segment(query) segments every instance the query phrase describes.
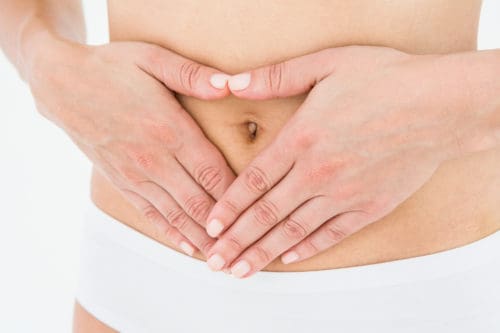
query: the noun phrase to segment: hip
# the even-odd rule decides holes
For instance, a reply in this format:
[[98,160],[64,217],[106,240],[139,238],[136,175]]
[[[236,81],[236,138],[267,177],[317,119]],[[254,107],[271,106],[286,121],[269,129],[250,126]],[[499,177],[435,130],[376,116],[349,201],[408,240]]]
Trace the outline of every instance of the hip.
[[85,216],[84,230],[77,300],[94,317],[116,330],[126,332],[158,332],[162,331],[191,332],[199,330],[225,332],[330,332],[334,330],[345,332],[382,331],[389,332],[440,332],[444,331],[465,332],[496,332],[500,327],[498,308],[500,304],[500,233],[496,232],[478,241],[453,249],[430,255],[384,263],[310,272],[260,272],[248,279],[236,279],[221,272],[215,273],[208,270],[203,262],[177,252],[126,226],[89,203]]

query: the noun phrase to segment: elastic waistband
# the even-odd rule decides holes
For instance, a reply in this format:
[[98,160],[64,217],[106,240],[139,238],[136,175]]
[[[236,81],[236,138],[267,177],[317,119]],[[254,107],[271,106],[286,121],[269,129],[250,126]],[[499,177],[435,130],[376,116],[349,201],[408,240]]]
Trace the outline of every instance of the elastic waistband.
[[500,232],[496,232],[486,237],[466,245],[432,254],[382,263],[343,268],[301,272],[275,272],[261,271],[246,279],[238,279],[224,273],[210,271],[205,262],[176,251],[144,235],[110,216],[98,208],[90,199],[85,210],[84,234],[83,242],[99,242],[101,246],[112,243],[135,253],[171,270],[194,277],[213,284],[222,285],[226,288],[249,289],[273,292],[287,292],[307,293],[334,290],[348,290],[397,285],[419,281],[440,279],[463,273],[483,265],[496,265],[500,268]]

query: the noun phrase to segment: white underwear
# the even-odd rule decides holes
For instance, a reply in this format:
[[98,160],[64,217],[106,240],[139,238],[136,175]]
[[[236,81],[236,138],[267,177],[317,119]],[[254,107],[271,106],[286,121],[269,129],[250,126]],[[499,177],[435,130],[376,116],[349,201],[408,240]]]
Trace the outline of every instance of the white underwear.
[[81,251],[82,255],[77,300],[85,309],[102,322],[121,332],[190,332],[219,333],[256,332],[289,333],[302,332],[399,332],[465,332],[500,333],[500,231],[467,245],[434,254],[383,263],[346,268],[304,272],[259,272],[247,279],[238,279],[224,273],[210,271],[205,262],[168,248],[114,219],[89,202],[85,215],[84,233]]

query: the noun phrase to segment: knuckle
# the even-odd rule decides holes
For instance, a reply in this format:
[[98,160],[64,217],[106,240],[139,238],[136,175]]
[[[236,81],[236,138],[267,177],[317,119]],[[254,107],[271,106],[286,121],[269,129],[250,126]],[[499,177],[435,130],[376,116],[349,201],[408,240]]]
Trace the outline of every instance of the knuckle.
[[144,170],[150,170],[154,164],[154,158],[152,154],[145,152],[139,152],[134,155],[133,158],[134,163],[140,168]]
[[198,183],[207,191],[212,191],[217,185],[221,183],[222,177],[220,169],[216,167],[208,165],[200,165],[195,171],[195,178]]
[[280,63],[276,64],[270,65],[267,71],[266,80],[267,87],[272,94],[276,96],[277,95],[279,95],[279,93],[282,87],[284,71],[286,66],[284,62]]
[[360,196],[363,192],[363,187],[358,184],[354,181],[345,182],[341,181],[337,181],[335,189],[332,190],[331,197],[332,201],[337,203],[338,206],[346,207],[351,205],[357,201]]
[[287,236],[292,239],[298,240],[303,238],[308,234],[307,229],[303,224],[299,222],[295,219],[289,218],[283,224],[283,228],[282,228],[286,236]]
[[259,263],[260,262],[266,263],[272,261],[271,254],[261,246],[259,245],[255,245],[252,251],[253,252],[253,256],[255,256]]
[[292,142],[293,147],[298,150],[301,151],[309,150],[317,140],[316,134],[310,132],[304,129],[301,129],[300,132],[295,134],[293,139]]
[[225,209],[231,213],[231,215],[236,216],[237,216],[240,214],[240,210],[239,210],[237,205],[231,201],[227,199],[223,199],[216,204],[220,205],[223,209]]
[[324,183],[326,179],[331,179],[332,175],[333,175],[337,172],[338,168],[336,165],[330,162],[322,162],[318,161],[317,164],[310,168],[308,172],[308,177],[307,181],[313,183],[313,184]]
[[209,210],[211,204],[204,194],[198,194],[200,195],[195,195],[189,198],[185,203],[185,209],[188,215],[192,217],[195,221],[205,221],[208,216]]
[[327,236],[329,241],[333,243],[337,243],[344,239],[347,235],[345,231],[339,226],[335,223],[326,226],[325,231],[326,236]]
[[187,61],[182,64],[179,73],[179,80],[180,84],[184,89],[189,90],[193,90],[196,83],[199,79],[201,69],[201,65],[191,61]]
[[121,167],[119,171],[119,173],[121,177],[124,181],[124,183],[130,184],[134,187],[138,187],[142,183],[143,179],[136,171],[130,168],[125,167]]
[[201,243],[199,246],[200,251],[204,254],[208,254],[210,250],[215,243],[216,241],[210,238],[208,238],[208,239],[202,242]]
[[128,144],[122,148],[127,160],[127,163],[130,163],[130,165],[121,167],[120,170],[125,179],[135,182],[140,179],[134,179],[138,177],[138,173],[139,172],[135,171],[137,167],[141,170],[148,170],[152,168],[154,164],[155,159],[153,154],[145,149]]
[[236,236],[231,234],[226,234],[228,235],[225,235],[224,239],[228,247],[231,248],[234,253],[240,253],[243,249],[243,247],[241,243],[237,238]]
[[175,209],[173,210],[172,210],[166,214],[166,218],[169,224],[173,227],[179,230],[184,230],[188,222],[189,218],[184,211],[183,211],[179,209]]
[[311,253],[312,254],[320,252],[320,249],[316,246],[311,238],[307,238],[302,241],[301,246],[304,246],[306,250],[307,253]]
[[157,140],[161,143],[161,146],[165,147],[169,150],[178,150],[182,145],[182,140],[179,138],[170,121],[166,120],[157,120],[153,121],[146,126],[147,135]]
[[179,237],[179,233],[178,232],[174,227],[167,225],[166,225],[163,230],[163,234],[167,237],[166,238],[175,243],[176,243]]
[[156,223],[160,222],[162,218],[158,211],[151,205],[146,205],[142,210],[142,214],[147,220],[151,222]]
[[259,224],[268,227],[276,224],[278,219],[277,208],[273,203],[267,200],[262,199],[255,204],[253,208],[253,213],[255,221]]
[[268,177],[264,171],[260,168],[256,166],[250,166],[248,170],[245,175],[245,183],[248,188],[253,191],[258,193],[262,193],[266,192],[270,189],[271,185]]

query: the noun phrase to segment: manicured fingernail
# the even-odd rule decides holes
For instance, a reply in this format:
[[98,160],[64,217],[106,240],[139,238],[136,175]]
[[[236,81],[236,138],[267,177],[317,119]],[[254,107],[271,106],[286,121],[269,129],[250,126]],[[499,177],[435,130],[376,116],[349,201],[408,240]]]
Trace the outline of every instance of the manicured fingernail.
[[233,91],[237,91],[245,89],[249,86],[251,77],[250,73],[241,73],[243,74],[238,74],[230,77],[229,80],[228,85],[229,83],[229,88]]
[[223,225],[220,221],[216,219],[212,219],[207,225],[206,229],[208,234],[212,237],[215,237],[219,235],[222,230],[224,226]]
[[194,254],[195,249],[189,244],[184,241],[183,240],[180,244],[180,248],[186,253],[191,256]]
[[248,262],[244,260],[240,261],[236,264],[236,265],[231,268],[231,272],[235,277],[239,278],[246,274],[250,269],[250,266]]
[[281,259],[284,264],[288,264],[295,261],[299,258],[299,255],[294,251],[290,251],[281,256]]
[[227,274],[231,274],[231,270],[229,268],[225,268],[224,270],[223,268],[223,272]]
[[212,86],[218,89],[224,89],[230,77],[230,76],[225,74],[217,73],[218,74],[213,74],[210,78],[210,82]]
[[218,271],[224,266],[225,262],[225,260],[218,254],[213,254],[207,261],[207,263],[210,269],[214,271]]

